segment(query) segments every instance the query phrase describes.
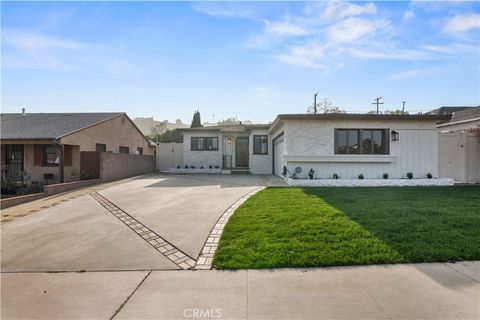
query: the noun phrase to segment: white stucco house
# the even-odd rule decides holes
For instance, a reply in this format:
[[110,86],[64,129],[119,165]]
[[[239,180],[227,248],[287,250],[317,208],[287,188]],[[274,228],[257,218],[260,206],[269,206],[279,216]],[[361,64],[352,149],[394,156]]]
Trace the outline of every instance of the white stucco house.
[[388,173],[390,178],[405,178],[408,171],[418,178],[423,178],[430,172],[434,177],[438,177],[438,161],[437,124],[449,120],[451,115],[393,115],[359,114],[279,114],[271,124],[259,125],[234,125],[183,129],[184,140],[183,147],[183,165],[181,169],[205,172],[221,172],[225,173],[248,172],[255,174],[272,174],[289,177],[294,174],[298,178],[308,178],[308,173],[312,168],[316,179],[331,178],[334,173],[343,179],[357,179],[360,173],[367,179],[382,179],[384,173]]

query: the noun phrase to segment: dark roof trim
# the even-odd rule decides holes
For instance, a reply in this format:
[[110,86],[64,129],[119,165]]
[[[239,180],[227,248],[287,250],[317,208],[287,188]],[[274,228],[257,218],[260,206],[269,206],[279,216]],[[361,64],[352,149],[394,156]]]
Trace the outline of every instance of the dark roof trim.
[[451,119],[451,115],[439,115],[423,114],[407,115],[385,114],[358,114],[336,113],[326,113],[324,114],[282,114],[278,115],[276,120],[344,120],[426,120],[447,121]]

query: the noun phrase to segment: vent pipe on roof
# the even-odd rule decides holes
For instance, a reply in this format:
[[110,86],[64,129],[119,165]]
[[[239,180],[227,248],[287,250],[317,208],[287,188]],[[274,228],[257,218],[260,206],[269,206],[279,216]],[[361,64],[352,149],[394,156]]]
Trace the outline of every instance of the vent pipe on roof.
[[25,108],[22,108],[22,115],[25,115]]

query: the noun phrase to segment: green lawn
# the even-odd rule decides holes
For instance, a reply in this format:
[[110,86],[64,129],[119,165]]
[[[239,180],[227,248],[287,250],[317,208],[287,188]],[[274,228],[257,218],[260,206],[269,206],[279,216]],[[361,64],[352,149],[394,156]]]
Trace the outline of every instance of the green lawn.
[[214,267],[222,269],[298,267],[392,263],[450,261],[455,260],[480,260],[480,187],[380,187],[376,188],[268,188],[256,194],[239,207],[226,226],[214,259]]

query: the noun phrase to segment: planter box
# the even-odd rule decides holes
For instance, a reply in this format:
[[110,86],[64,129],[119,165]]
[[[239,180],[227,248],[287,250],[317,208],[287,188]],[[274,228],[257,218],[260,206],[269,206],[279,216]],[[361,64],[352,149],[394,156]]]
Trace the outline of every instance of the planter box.
[[43,192],[37,193],[21,196],[16,196],[5,198],[0,199],[0,208],[3,209],[17,205],[40,199],[49,196],[67,191],[85,187],[102,182],[102,179],[94,179],[92,180],[86,180],[71,182],[57,184],[45,185]]
[[311,187],[330,187],[334,186],[339,187],[366,187],[389,186],[450,186],[454,185],[454,180],[450,178],[422,179],[315,179],[311,180],[303,179],[294,179],[288,178],[287,181],[288,185],[292,186]]

